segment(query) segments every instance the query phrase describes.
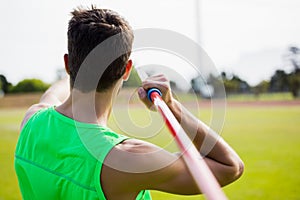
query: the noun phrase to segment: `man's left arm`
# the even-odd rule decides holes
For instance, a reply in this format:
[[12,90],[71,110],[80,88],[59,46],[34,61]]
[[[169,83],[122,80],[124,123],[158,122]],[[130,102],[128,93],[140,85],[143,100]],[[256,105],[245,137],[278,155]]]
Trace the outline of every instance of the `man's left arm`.
[[60,105],[70,94],[69,78],[65,78],[53,84],[42,96],[39,102],[39,103],[32,105],[27,111],[21,124],[21,125],[20,129],[24,128],[23,127],[32,115],[38,111],[44,108],[46,108],[55,105]]

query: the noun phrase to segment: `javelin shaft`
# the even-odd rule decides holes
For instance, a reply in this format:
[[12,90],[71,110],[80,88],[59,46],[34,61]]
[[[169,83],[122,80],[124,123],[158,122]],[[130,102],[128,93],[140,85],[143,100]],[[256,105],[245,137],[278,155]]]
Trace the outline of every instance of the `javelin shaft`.
[[151,91],[148,95],[161,114],[165,120],[167,126],[174,137],[177,144],[183,154],[183,157],[186,164],[200,191],[203,193],[207,200],[226,200],[227,198],[221,189],[219,184],[202,157],[192,142],[176,119],[175,117],[168,107],[162,99],[159,93],[155,91]]

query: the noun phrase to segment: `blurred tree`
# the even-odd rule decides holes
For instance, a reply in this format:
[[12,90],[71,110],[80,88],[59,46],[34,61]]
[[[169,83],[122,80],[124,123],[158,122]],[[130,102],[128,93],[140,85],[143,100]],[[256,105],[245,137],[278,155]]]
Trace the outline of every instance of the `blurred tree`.
[[239,89],[239,83],[236,81],[228,80],[227,79],[223,80],[223,81],[226,93],[237,93]]
[[47,90],[50,85],[45,83],[42,81],[38,79],[25,79],[21,81],[17,84],[18,85],[12,87],[11,92],[14,93],[38,92],[42,92]]
[[267,93],[269,90],[270,86],[270,82],[265,80],[264,80],[254,87],[252,89],[256,97],[260,97],[258,96],[263,93]]
[[241,78],[236,75],[231,75],[229,79],[228,74],[225,73],[227,72],[222,72],[221,75],[225,89],[226,93],[245,93],[250,92],[250,88],[251,89],[249,85],[246,81],[241,79]]
[[4,95],[4,93],[2,89],[2,85],[3,85],[1,81],[0,82],[0,97],[1,99]]
[[260,93],[265,93],[269,91],[270,83],[270,82],[265,80],[261,82],[257,85],[257,89],[258,88]]
[[222,80],[224,80],[228,79],[227,76],[226,72],[222,71],[224,72],[221,72],[221,76]]
[[288,78],[289,86],[290,91],[291,91],[294,98],[296,98],[300,96],[300,71],[298,70],[295,72],[290,74]]
[[289,50],[291,53],[290,60],[294,68],[294,72],[293,72],[289,75],[288,79],[290,90],[292,93],[293,97],[295,97],[295,98],[300,96],[300,50],[299,48],[295,46],[291,46],[289,49]]
[[274,74],[271,78],[270,85],[270,91],[275,92],[285,92],[289,91],[289,86],[288,75],[285,71],[281,70],[276,70]]
[[296,72],[300,70],[300,50],[299,48],[295,46],[292,46],[289,48],[290,54],[289,58],[294,68],[294,72]]
[[245,93],[250,92],[251,88],[248,83],[244,80],[243,80],[236,75],[227,74],[226,72],[222,72],[219,76],[216,76],[212,74],[210,74],[207,80],[203,80],[200,76],[193,79],[191,81],[192,88],[194,92],[198,93],[206,98],[209,97],[218,97],[215,95],[222,94],[223,89],[225,88],[225,92],[229,94],[232,93]]
[[8,82],[5,76],[1,74],[0,77],[0,91],[1,89],[4,93],[8,93],[10,85],[12,84]]

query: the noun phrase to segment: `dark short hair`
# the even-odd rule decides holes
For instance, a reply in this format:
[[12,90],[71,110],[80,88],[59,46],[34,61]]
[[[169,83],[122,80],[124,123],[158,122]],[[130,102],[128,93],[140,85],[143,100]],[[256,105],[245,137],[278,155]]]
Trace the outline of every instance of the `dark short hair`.
[[[89,9],[78,8],[71,12],[72,16],[71,20],[69,21],[68,34],[68,49],[69,59],[70,81],[71,88],[76,88],[84,92],[88,92],[95,89],[99,92],[104,91],[114,85],[116,81],[120,79],[125,72],[127,62],[131,53],[133,38],[133,32],[128,22],[117,13],[108,9],[97,9],[94,5]],[[106,68],[99,81],[97,85],[93,88],[82,85],[78,86],[74,85],[77,74],[84,60],[95,47],[107,39],[115,35],[122,33],[122,41],[117,44],[113,43],[109,47],[112,52],[121,47],[126,49],[126,53],[117,58],[107,66],[100,66],[98,67]],[[99,59],[101,59],[101,55],[99,55]]]

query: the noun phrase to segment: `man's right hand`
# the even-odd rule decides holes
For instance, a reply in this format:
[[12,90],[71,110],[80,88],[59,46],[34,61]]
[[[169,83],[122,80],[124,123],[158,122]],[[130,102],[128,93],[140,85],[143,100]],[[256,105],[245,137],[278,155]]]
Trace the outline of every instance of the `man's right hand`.
[[142,88],[141,86],[138,90],[139,97],[142,102],[151,110],[156,110],[154,105],[147,97],[147,91],[152,88],[156,88],[160,90],[162,94],[162,98],[169,107],[171,106],[174,100],[172,94],[169,81],[164,75],[160,74],[161,75],[157,75],[149,77],[144,81],[142,83]]

